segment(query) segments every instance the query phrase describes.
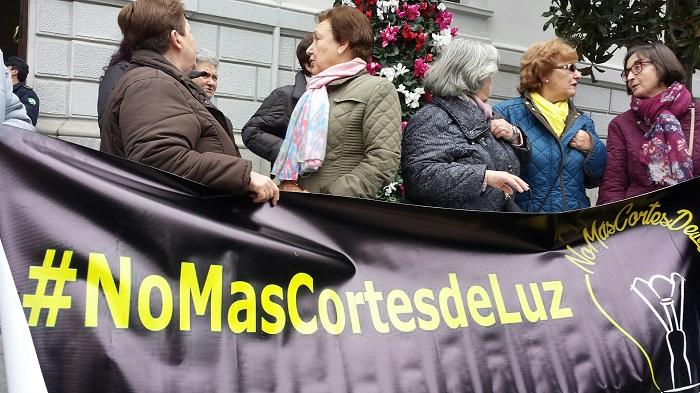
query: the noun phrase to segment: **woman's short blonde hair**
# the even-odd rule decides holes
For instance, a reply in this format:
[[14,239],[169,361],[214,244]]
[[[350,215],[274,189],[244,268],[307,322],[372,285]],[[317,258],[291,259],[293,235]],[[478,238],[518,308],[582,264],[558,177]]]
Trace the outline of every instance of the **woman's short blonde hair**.
[[520,83],[517,91],[521,94],[527,91],[539,91],[542,86],[541,77],[548,74],[553,70],[555,66],[563,62],[578,62],[578,55],[575,49],[562,39],[557,38],[551,40],[539,42],[532,45],[523,55],[520,62]]

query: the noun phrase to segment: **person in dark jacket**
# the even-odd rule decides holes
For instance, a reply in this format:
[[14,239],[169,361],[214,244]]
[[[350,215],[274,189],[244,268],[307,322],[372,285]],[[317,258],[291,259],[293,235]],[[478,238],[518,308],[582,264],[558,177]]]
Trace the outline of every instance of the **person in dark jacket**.
[[274,90],[263,102],[257,111],[245,125],[242,130],[242,136],[245,146],[257,155],[274,164],[285,137],[291,114],[299,99],[305,92],[308,79],[313,75],[309,61],[310,57],[306,52],[308,48],[313,42],[313,34],[309,34],[300,41],[297,47],[296,54],[301,70],[295,75],[295,84],[281,87]]
[[605,146],[598,136],[591,118],[576,109],[572,100],[581,76],[576,67],[578,56],[576,50],[559,38],[533,44],[523,55],[520,62],[520,82],[518,90],[522,96],[496,104],[493,110],[508,121],[523,130],[531,142],[532,158],[529,164],[522,169],[522,177],[530,186],[530,192],[518,194],[514,200],[524,210],[530,212],[557,212],[590,207],[590,202],[585,189],[599,186],[607,158]]
[[104,70],[104,74],[100,80],[98,90],[97,112],[98,116],[98,123],[100,122],[107,104],[109,97],[115,86],[127,70],[130,64],[132,52],[131,48],[127,45],[127,41],[123,39],[118,49],[112,56],[108,65]]
[[491,91],[493,77],[498,69],[498,51],[491,45],[464,39],[455,39],[445,48],[426,76],[424,87],[434,95],[432,102],[419,110],[408,122],[402,141],[402,173],[408,199],[413,202],[431,206],[477,210],[498,211],[516,211],[510,200],[515,192],[521,193],[528,190],[528,186],[519,176],[521,165],[527,165],[529,154],[527,139],[519,130],[502,119],[493,118],[491,109],[486,103]]
[[622,77],[626,83],[628,94],[632,95],[629,110],[615,117],[609,125],[607,144],[608,160],[599,191],[598,203],[603,204],[633,197],[700,176],[700,138],[695,135],[700,128],[700,117],[694,112],[700,101],[696,101],[684,85],[685,71],[673,52],[662,43],[650,43],[630,48],[625,56]]
[[233,194],[249,194],[255,202],[271,201],[274,205],[279,197],[279,190],[270,178],[251,171],[252,163],[242,158],[226,127],[223,113],[209,103],[209,99],[188,76],[195,63],[196,44],[180,0],[137,0],[123,7],[118,16],[118,22],[128,46],[133,49],[130,67],[120,79],[111,94],[100,125],[102,151],[155,167]]
[[30,87],[26,85],[26,81],[29,71],[29,66],[23,59],[17,56],[11,56],[4,62],[10,74],[13,86],[13,92],[20,100],[25,107],[27,114],[31,120],[33,125],[36,126],[38,118],[40,102],[36,92]]

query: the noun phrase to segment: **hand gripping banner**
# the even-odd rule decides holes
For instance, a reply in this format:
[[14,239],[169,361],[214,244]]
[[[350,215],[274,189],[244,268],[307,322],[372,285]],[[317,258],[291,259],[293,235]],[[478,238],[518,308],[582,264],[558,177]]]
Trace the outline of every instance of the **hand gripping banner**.
[[460,211],[309,194],[285,194],[275,208],[219,194],[203,186],[154,169],[40,135],[5,127],[0,129],[0,262],[2,331],[10,392],[348,392],[556,392],[597,393],[698,392],[700,357],[699,325],[700,181],[696,180],[640,197],[597,208],[549,215]]

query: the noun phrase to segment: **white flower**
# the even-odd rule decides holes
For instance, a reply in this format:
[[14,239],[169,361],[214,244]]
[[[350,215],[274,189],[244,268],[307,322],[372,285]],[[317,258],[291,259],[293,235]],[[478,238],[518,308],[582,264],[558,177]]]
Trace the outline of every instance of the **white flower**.
[[412,92],[406,89],[404,85],[400,84],[397,89],[397,93],[398,92],[404,95],[404,99],[407,106],[411,108],[416,108],[419,106],[419,102],[421,95],[425,92],[423,88],[417,88]]
[[433,46],[434,46],[438,49],[442,49],[443,47],[447,45],[451,42],[452,38],[451,30],[449,29],[444,29],[440,31],[440,34],[437,34],[433,33],[432,36],[434,43],[433,41]]
[[356,7],[355,3],[351,0],[343,0],[341,1],[342,5],[350,6],[354,8],[356,8]]
[[396,188],[398,184],[397,182],[392,182],[384,188],[384,192],[385,196],[389,196],[394,192],[396,191]]
[[393,82],[394,79],[396,75],[396,70],[392,67],[385,67],[387,68],[382,68],[379,73],[380,78],[381,77],[385,77],[388,81]]
[[445,7],[444,3],[440,3],[437,7],[438,10],[441,11],[445,11],[446,9],[446,5]]
[[384,16],[383,12],[381,8],[377,8],[376,13],[376,15],[378,19],[383,21],[384,20]]
[[399,4],[399,0],[387,0],[385,1],[379,0],[376,5],[377,7],[377,11],[381,10],[382,13],[394,13],[398,7]]
[[404,64],[401,63],[399,63],[393,67],[396,71],[396,76],[399,76],[409,72],[409,69],[402,65]]

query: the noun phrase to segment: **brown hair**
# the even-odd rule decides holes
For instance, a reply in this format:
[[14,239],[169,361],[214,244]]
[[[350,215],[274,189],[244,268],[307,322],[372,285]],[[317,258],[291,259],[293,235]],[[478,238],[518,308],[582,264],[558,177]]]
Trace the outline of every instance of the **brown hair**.
[[318,17],[319,23],[329,19],[331,25],[333,36],[336,41],[341,44],[348,43],[355,57],[358,57],[366,61],[370,60],[374,38],[370,22],[368,17],[354,7],[346,6],[339,6],[323,11]]
[[[676,82],[684,83],[686,74],[684,69],[674,53],[666,46],[660,42],[655,42],[635,46],[629,49],[624,58],[623,64],[623,68],[627,68],[627,62],[634,53],[638,56],[650,60],[656,68],[659,79],[667,87]],[[627,86],[627,94],[632,95],[631,89]]]
[[313,34],[309,33],[300,41],[297,47],[296,52],[297,59],[299,64],[301,68],[302,73],[307,76],[311,76],[311,72],[306,69],[310,62],[310,56],[306,53],[307,49],[312,45],[313,41]]
[[518,91],[521,95],[527,91],[537,91],[543,86],[540,77],[550,73],[559,62],[566,61],[570,59],[575,62],[579,59],[576,50],[563,40],[558,38],[550,40],[539,42],[532,45],[523,55],[520,62],[520,83],[518,87]]
[[125,41],[132,50],[147,49],[163,54],[167,51],[170,33],[174,30],[183,35],[185,34],[185,11],[179,0],[137,0],[122,7],[118,17],[118,22]]

